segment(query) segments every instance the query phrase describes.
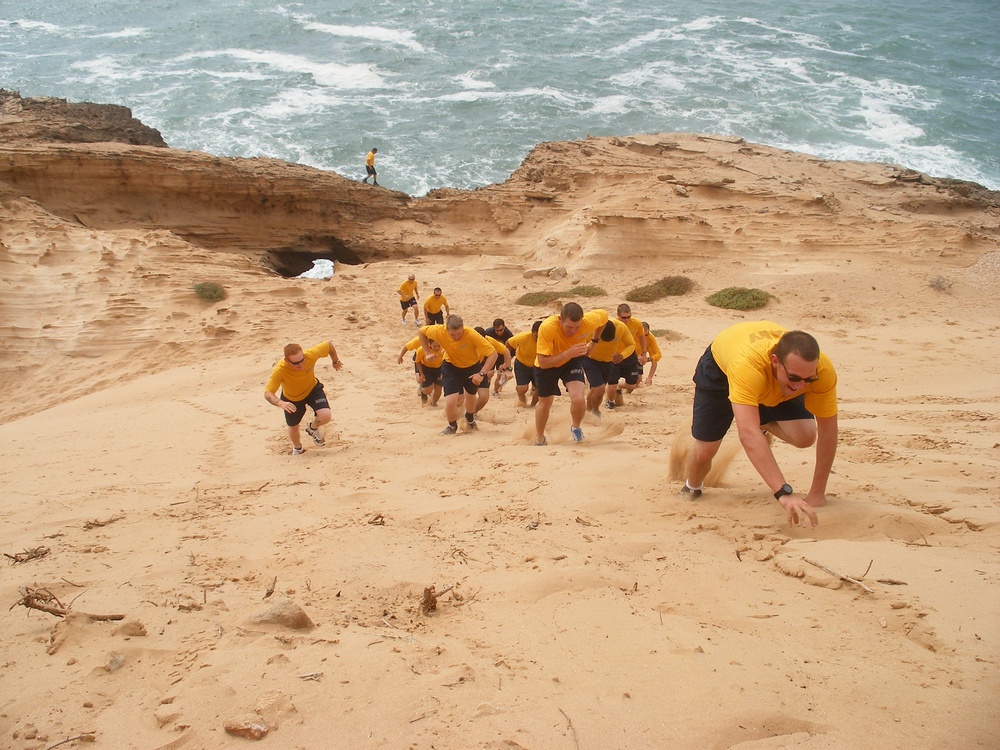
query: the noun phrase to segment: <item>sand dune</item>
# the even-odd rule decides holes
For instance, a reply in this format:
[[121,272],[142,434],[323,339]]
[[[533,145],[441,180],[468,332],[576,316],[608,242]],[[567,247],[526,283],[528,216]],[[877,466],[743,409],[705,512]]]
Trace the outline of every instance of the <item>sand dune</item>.
[[[340,264],[332,281],[284,280],[255,253],[200,247],[176,227],[147,226],[122,205],[123,226],[76,223],[8,179],[0,203],[4,404],[0,405],[3,553],[47,548],[44,557],[0,566],[1,746],[39,748],[91,731],[102,748],[216,748],[246,745],[224,728],[248,717],[269,729],[263,742],[276,747],[545,748],[961,748],[997,746],[1000,548],[998,342],[996,209],[930,185],[903,211],[885,165],[834,164],[724,140],[683,141],[705,149],[688,171],[648,165],[675,152],[669,135],[544,145],[510,183],[475,194],[431,196],[412,206],[429,223],[386,217],[371,242],[421,231],[418,243],[358,265]],[[608,293],[584,304],[613,309],[633,287],[672,273],[693,278],[696,292],[632,308],[655,329],[671,331],[656,378],[570,444],[566,400],[555,405],[547,448],[530,445],[531,410],[517,408],[511,384],[485,408],[478,432],[442,439],[443,410],[420,406],[408,367],[395,358],[415,328],[400,325],[394,289],[412,271],[425,291],[442,286],[454,311],[476,326],[501,315],[517,331],[550,310],[514,304],[523,292],[595,284]],[[669,476],[670,450],[688,422],[693,365],[715,332],[733,321],[760,316],[811,330],[839,368],[842,439],[826,506],[815,529],[791,528],[741,451],[699,502],[683,501]],[[279,412],[262,400],[264,382],[284,343],[334,340],[346,368],[317,367],[335,414],[324,445],[292,458]],[[704,295],[731,284],[761,287],[775,296],[762,313],[735,313],[708,306]],[[542,196],[511,231],[498,227],[494,199],[527,189]],[[64,619],[15,605],[27,588],[47,590],[76,614]],[[794,485],[809,483],[812,453],[777,444],[776,456]],[[759,161],[752,184],[712,187],[742,158]],[[230,295],[215,305],[197,300],[189,287],[200,280],[220,281]],[[274,604],[303,610],[313,625],[264,624]],[[565,265],[569,277],[525,276],[525,271]],[[420,613],[429,586],[437,592],[436,609]],[[90,621],[83,614],[121,614],[123,621]],[[474,248],[450,255],[449,244],[467,240]],[[870,592],[823,569],[862,581]],[[810,183],[797,192],[788,173]],[[951,289],[930,288],[940,275]]]

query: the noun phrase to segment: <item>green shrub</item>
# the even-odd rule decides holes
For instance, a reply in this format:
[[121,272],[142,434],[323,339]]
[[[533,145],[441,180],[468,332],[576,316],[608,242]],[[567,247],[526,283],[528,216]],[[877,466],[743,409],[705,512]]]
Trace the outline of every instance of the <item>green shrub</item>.
[[650,331],[656,338],[667,341],[674,342],[681,341],[684,337],[681,333],[668,329],[656,329]]
[[668,296],[679,296],[689,292],[694,288],[694,283],[690,278],[682,276],[667,276],[651,284],[636,288],[626,294],[626,300],[632,302],[652,302]]
[[583,297],[597,297],[606,296],[607,292],[603,288],[595,286],[578,286],[569,290],[568,295]]
[[766,306],[772,295],[762,290],[754,288],[729,287],[711,294],[705,299],[709,304],[720,308],[745,311],[759,309]]
[[539,292],[530,292],[523,294],[516,302],[516,304],[528,306],[540,306],[549,304],[554,301],[559,299],[564,296],[562,292],[548,291],[541,291]]
[[197,297],[208,302],[217,302],[223,300],[227,297],[227,293],[223,286],[215,282],[201,282],[193,285],[193,290]]
[[939,275],[930,280],[929,285],[933,290],[944,293],[951,293],[954,281],[953,282],[947,278]]

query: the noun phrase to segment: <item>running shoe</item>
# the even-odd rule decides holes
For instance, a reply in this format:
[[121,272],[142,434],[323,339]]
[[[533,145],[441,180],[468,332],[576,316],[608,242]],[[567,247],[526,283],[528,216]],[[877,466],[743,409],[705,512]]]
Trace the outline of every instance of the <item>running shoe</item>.
[[575,427],[571,427],[570,431],[574,442],[582,442],[584,438],[583,432],[581,428]]
[[313,428],[310,423],[305,429],[306,433],[311,437],[316,445],[319,446],[325,445],[325,439],[323,435],[317,430],[319,429]]

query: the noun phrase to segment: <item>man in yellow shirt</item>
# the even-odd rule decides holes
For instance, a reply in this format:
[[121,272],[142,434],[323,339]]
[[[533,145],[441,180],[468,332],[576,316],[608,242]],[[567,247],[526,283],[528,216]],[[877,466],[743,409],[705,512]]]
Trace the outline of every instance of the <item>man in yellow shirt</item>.
[[431,341],[438,341],[444,350],[444,362],[442,366],[442,375],[446,417],[448,425],[440,434],[453,435],[457,433],[460,402],[464,396],[465,416],[468,430],[478,429],[475,419],[478,392],[482,383],[488,383],[487,373],[492,369],[498,354],[492,345],[471,327],[467,327],[458,315],[450,315],[445,325],[433,325],[420,327],[418,336],[425,351],[429,349]]
[[[425,316],[425,322],[427,325],[440,324],[444,324],[446,316],[450,315],[450,308],[446,297],[444,296],[440,287],[435,287],[432,295],[427,298],[424,304]],[[444,311],[442,314],[442,307]]]
[[646,386],[651,386],[659,362],[662,358],[662,351],[655,337],[651,332],[647,322],[642,323],[646,337],[647,349],[647,360],[650,364],[650,370],[645,380]]
[[620,380],[624,379],[626,383],[622,390],[630,392],[637,388],[643,373],[643,367],[647,360],[647,344],[644,325],[641,321],[633,316],[630,306],[626,303],[621,303],[617,309],[617,319],[627,326],[635,342],[634,356],[630,356],[615,364],[609,377],[607,390],[608,400],[605,408],[612,409],[624,405],[623,393],[618,386]]
[[378,152],[378,148],[372,148],[366,156],[365,164],[366,168],[366,176],[363,180],[363,182],[367,183],[369,177],[373,177],[373,185],[378,186],[377,177],[377,172],[375,168],[375,159]]
[[441,369],[443,362],[443,352],[440,344],[436,341],[429,341],[429,349],[425,350],[420,344],[420,337],[416,337],[404,345],[398,357],[398,363],[402,364],[404,357],[408,351],[413,351],[414,370],[416,379],[419,385],[421,402],[426,405],[429,399],[431,406],[436,406],[442,394],[442,376]]
[[[694,373],[695,391],[692,427],[694,445],[688,457],[687,478],[681,494],[696,500],[702,493],[704,479],[728,429],[735,418],[741,442],[750,461],[786,512],[789,524],[816,526],[818,520],[814,508],[826,504],[826,489],[838,443],[836,373],[828,357],[821,353],[815,338],[803,331],[790,331],[771,321],[737,323],[721,332],[702,356]],[[794,492],[777,464],[765,432],[801,449],[816,444],[816,457],[812,483],[805,498]]]
[[[292,454],[297,455],[304,453],[300,437],[299,425],[306,414],[307,405],[314,410],[314,420],[306,426],[306,431],[317,445],[325,445],[325,439],[318,429],[330,421],[332,415],[323,386],[315,376],[314,371],[317,361],[326,356],[330,357],[333,368],[339,371],[343,366],[331,341],[326,341],[304,351],[299,344],[291,343],[284,346],[284,357],[275,365],[265,388],[265,401],[284,410],[286,423],[293,447]],[[276,395],[280,388],[281,396]]]
[[586,411],[586,394],[583,358],[590,353],[599,340],[599,334],[609,320],[606,310],[593,310],[585,314],[578,303],[570,302],[563,305],[561,312],[544,320],[539,328],[536,348],[535,381],[539,397],[535,412],[536,446],[547,445],[545,430],[555,395],[562,395],[558,384],[561,379],[570,396],[571,435],[574,442],[581,442],[584,436],[580,425]]
[[[590,389],[587,398],[587,410],[600,419],[600,408],[616,365],[620,365],[624,361],[634,358],[635,342],[627,326],[619,320],[609,320],[601,331],[598,342],[583,360],[584,369]],[[614,401],[609,401],[608,408],[614,408]]]
[[528,387],[532,385],[532,400],[530,406],[535,406],[538,401],[538,393],[534,386],[534,364],[536,357],[536,350],[538,331],[542,321],[534,321],[531,330],[516,334],[506,341],[507,348],[514,353],[513,367],[517,396],[520,406],[528,406],[527,397]]
[[414,320],[415,324],[420,325],[420,320],[418,312],[418,298],[419,300],[418,285],[415,275],[411,273],[405,281],[401,283],[397,290],[398,295],[402,312],[402,324],[406,323],[407,312],[412,308]]

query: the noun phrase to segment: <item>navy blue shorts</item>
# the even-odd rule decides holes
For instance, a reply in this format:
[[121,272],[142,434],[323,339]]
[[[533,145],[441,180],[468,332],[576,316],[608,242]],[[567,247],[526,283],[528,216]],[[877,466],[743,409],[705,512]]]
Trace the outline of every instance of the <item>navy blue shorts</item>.
[[609,381],[612,369],[612,363],[592,359],[589,357],[583,357],[583,367],[588,383],[591,388],[597,388],[605,386]]
[[330,408],[322,383],[318,382],[304,400],[298,401],[293,401],[286,398],[283,393],[279,398],[296,406],[296,411],[292,413],[285,412],[285,421],[288,426],[298,426],[306,414],[306,405],[311,406],[315,413],[321,409]]
[[[715,361],[710,346],[699,361],[693,378],[695,389],[692,424],[692,436],[696,439],[705,442],[715,442],[723,439],[731,426],[734,419],[732,404],[729,399],[729,386],[727,377]],[[772,407],[758,405],[761,425],[776,422],[815,418],[804,406],[804,393],[796,397]]]
[[527,366],[515,358],[513,365],[516,386],[526,386],[534,382],[534,372],[535,368],[532,366]]
[[[421,388],[428,388],[434,385],[442,385],[442,374],[441,367],[430,367],[425,364],[422,366],[423,370],[423,377],[421,383]],[[414,370],[419,374],[420,372],[415,365]]]
[[463,392],[473,395],[477,393],[480,387],[489,387],[488,379],[483,379],[483,385],[477,385],[471,381],[471,377],[482,371],[485,359],[477,364],[470,367],[459,368],[446,361],[442,365],[443,395],[447,396]]
[[610,385],[617,385],[620,380],[624,379],[628,385],[636,385],[642,374],[642,368],[638,360],[638,355],[633,352],[630,356],[618,363],[613,365],[609,380]]
[[559,396],[561,392],[559,385],[560,380],[566,385],[571,382],[579,382],[584,383],[586,379],[583,367],[584,356],[580,356],[571,359],[560,367],[552,368],[535,367],[535,383],[537,392],[540,397]]
[[406,310],[417,305],[417,300],[414,298],[404,301],[401,300],[400,303],[402,310]]

